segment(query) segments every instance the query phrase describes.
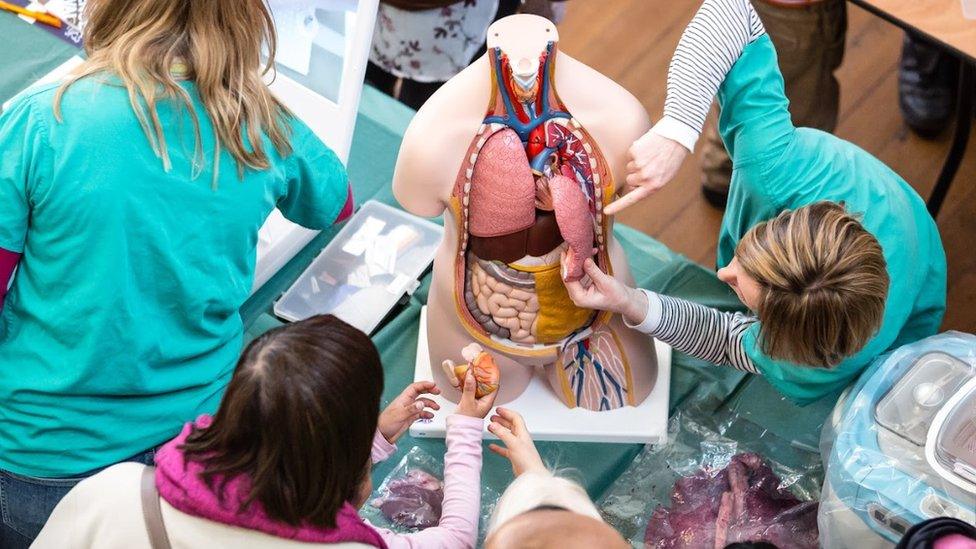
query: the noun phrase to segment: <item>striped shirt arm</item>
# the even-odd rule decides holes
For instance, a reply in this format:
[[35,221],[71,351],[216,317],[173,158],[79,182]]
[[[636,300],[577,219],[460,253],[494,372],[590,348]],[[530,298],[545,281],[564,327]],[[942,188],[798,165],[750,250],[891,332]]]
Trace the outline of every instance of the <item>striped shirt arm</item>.
[[682,35],[669,67],[667,91],[663,118],[654,129],[656,133],[676,141],[691,150],[700,135],[713,100],[726,75],[738,59],[746,45],[766,33],[762,23],[749,0],[705,0]]
[[648,314],[640,325],[627,325],[632,328],[647,333],[668,344],[677,350],[705,361],[756,374],[761,373],[746,353],[743,341],[746,331],[758,320],[754,317],[740,313],[723,312],[689,301],[643,290],[648,299]]

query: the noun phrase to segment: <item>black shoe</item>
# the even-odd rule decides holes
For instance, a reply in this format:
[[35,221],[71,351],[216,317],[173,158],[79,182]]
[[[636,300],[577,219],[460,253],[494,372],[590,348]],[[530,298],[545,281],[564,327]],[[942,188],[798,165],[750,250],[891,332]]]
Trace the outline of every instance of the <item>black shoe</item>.
[[959,62],[956,58],[921,38],[906,34],[904,41],[899,73],[899,103],[905,121],[910,128],[921,137],[931,139],[939,135],[949,123],[954,111],[959,71]]

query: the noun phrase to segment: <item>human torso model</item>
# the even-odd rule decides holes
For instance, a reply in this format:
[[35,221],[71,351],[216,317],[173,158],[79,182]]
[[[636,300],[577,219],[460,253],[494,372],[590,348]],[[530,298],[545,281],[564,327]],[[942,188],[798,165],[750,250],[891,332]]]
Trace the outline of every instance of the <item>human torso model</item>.
[[[601,268],[629,284],[634,284],[624,254],[612,235],[612,221],[601,213],[624,179],[627,147],[649,128],[648,116],[638,101],[619,85],[559,51],[556,27],[544,18],[520,14],[496,22],[488,31],[488,53],[443,86],[416,114],[402,142],[393,184],[396,196],[406,210],[428,217],[445,213],[445,235],[435,260],[433,282],[428,303],[428,341],[435,379],[445,388],[451,385],[438,365],[445,359],[463,362],[460,350],[473,340],[495,355],[501,372],[499,402],[511,401],[527,387],[533,367],[544,366],[553,391],[569,406],[603,411],[640,403],[651,392],[657,371],[652,339],[626,328],[619,317],[575,307],[567,294],[562,278],[581,279],[583,261],[591,256]],[[563,265],[559,257],[566,250],[568,259]]]

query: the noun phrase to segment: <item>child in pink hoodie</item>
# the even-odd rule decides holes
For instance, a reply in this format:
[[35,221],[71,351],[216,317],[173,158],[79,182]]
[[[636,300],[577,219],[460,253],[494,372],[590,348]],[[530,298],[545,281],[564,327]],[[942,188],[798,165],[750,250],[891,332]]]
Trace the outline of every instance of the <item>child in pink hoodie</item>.
[[[378,352],[366,335],[333,316],[319,316],[265,333],[245,348],[216,416],[203,416],[185,426],[180,434],[156,453],[155,483],[161,500],[163,522],[172,547],[191,546],[206,539],[207,547],[296,548],[315,543],[340,547],[419,548],[474,548],[478,531],[483,418],[491,409],[496,392],[476,399],[474,378],[468,374],[456,413],[448,417],[442,514],[438,525],[414,534],[399,534],[373,527],[356,513],[371,491],[370,465],[395,453],[395,442],[417,418],[431,418],[438,405],[424,395],[440,392],[433,382],[414,382],[380,414],[383,373]],[[142,521],[138,478],[146,466],[123,462],[80,483],[58,505],[33,547],[149,547],[149,538]],[[118,524],[137,525],[131,528],[117,528]]]

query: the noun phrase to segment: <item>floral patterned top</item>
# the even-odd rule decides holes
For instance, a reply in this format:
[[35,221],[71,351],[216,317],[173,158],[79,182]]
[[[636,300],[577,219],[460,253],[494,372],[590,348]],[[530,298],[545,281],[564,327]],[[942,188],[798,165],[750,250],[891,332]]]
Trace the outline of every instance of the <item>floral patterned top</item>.
[[433,82],[446,81],[468,66],[472,57],[485,42],[488,27],[493,21],[498,8],[499,0],[463,0],[445,7],[419,11],[405,11],[381,2],[379,9],[371,48],[370,61],[396,76],[420,82]]

